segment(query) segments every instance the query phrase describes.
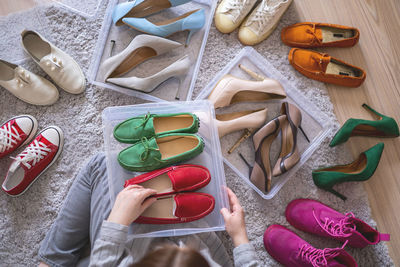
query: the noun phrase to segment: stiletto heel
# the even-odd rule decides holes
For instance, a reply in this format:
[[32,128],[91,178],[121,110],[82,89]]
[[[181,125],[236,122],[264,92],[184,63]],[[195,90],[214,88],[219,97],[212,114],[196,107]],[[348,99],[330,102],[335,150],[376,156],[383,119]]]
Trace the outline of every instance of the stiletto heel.
[[344,201],[347,200],[347,197],[337,191],[332,188],[327,189],[325,190],[335,195],[340,198]]
[[249,173],[249,177],[251,176],[251,172],[253,168],[253,166],[251,166],[251,165],[245,158],[242,154],[243,153],[238,152],[240,153],[238,153],[240,157],[246,165],[248,167]]
[[176,78],[178,79],[179,83],[178,89],[175,96],[175,100],[180,100],[180,96],[182,87],[183,87],[184,81],[187,75],[186,76],[186,72],[184,75],[177,76]]
[[239,64],[239,68],[246,72],[248,74],[253,78],[258,81],[262,81],[266,79],[267,78],[249,69],[241,64]]
[[302,133],[308,142],[309,144],[310,142],[310,141],[308,137],[305,133],[301,125],[300,124],[299,128]]
[[345,142],[352,136],[360,136],[383,137],[397,137],[400,135],[398,126],[396,121],[392,118],[384,115],[371,108],[365,103],[361,106],[370,112],[378,116],[380,118],[377,120],[370,120],[358,119],[350,118],[339,130],[335,135],[330,144],[331,148],[332,147]]
[[333,186],[337,184],[345,182],[358,181],[365,181],[369,179],[374,173],[379,163],[384,147],[384,143],[378,143],[378,144],[364,152],[360,154],[358,158],[350,164],[344,165],[340,165],[314,170],[313,169],[312,173],[313,180],[316,186],[322,189],[330,192],[334,194],[344,200],[347,198],[333,189]]
[[198,30],[188,30],[188,34],[186,39],[185,46],[186,47],[188,46],[192,37]]

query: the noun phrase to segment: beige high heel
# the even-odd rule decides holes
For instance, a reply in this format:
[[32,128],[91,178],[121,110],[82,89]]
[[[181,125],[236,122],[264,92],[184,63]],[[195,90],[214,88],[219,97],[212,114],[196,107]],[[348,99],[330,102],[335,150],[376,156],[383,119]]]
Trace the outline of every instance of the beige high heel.
[[218,129],[219,136],[220,138],[230,133],[248,128],[254,128],[258,129],[264,124],[267,119],[267,108],[263,109],[237,112],[225,114],[216,114],[216,122]]
[[226,75],[218,82],[207,99],[217,108],[228,106],[234,103],[245,102],[259,102],[274,99],[282,99],[286,98],[286,93],[283,87],[277,80],[266,78],[240,65],[239,67],[258,81],[254,81],[241,79],[231,75]]

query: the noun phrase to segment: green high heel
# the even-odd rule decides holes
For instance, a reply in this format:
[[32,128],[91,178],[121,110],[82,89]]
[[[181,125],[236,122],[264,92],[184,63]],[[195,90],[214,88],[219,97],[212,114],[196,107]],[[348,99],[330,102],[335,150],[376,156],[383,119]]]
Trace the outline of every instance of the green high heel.
[[340,183],[354,181],[365,181],[369,179],[374,173],[379,163],[384,147],[384,143],[379,143],[366,151],[362,152],[356,160],[349,164],[345,165],[340,165],[314,170],[312,171],[312,175],[314,183],[318,187],[334,194],[340,198],[346,201],[346,197],[333,189],[333,186]]
[[379,113],[366,104],[364,104],[361,106],[380,117],[378,121],[358,119],[351,118],[345,122],[345,124],[341,127],[332,140],[329,146],[332,147],[345,142],[352,136],[360,136],[383,137],[399,137],[399,128],[395,120],[392,118]]

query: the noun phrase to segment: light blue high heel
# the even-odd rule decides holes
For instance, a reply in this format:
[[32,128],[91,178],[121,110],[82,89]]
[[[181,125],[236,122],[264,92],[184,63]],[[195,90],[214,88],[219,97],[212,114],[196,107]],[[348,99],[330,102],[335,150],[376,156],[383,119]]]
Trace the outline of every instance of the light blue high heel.
[[199,30],[204,26],[205,22],[205,14],[204,9],[197,9],[199,10],[194,10],[174,19],[156,23],[153,23],[143,18],[123,18],[122,21],[129,26],[139,31],[162,37],[166,37],[171,35],[174,33],[182,31],[189,31],[186,42],[186,46],[188,45],[193,34]]
[[125,17],[146,17],[168,8],[178,6],[186,3],[192,0],[135,0],[133,1],[120,3],[114,8],[112,16],[113,22],[118,26],[123,25],[122,20]]

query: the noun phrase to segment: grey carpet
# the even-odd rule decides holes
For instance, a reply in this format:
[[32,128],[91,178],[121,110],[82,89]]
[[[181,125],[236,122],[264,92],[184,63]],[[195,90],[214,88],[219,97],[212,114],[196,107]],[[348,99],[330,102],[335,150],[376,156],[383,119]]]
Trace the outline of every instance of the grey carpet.
[[[35,107],[18,100],[5,90],[0,89],[0,122],[19,114],[31,114],[38,119],[40,128],[54,124],[60,126],[65,132],[65,145],[63,153],[57,163],[44,174],[22,197],[12,198],[0,193],[0,261],[2,266],[33,266],[38,263],[36,256],[41,241],[56,217],[71,184],[78,171],[90,157],[103,149],[101,121],[101,111],[108,106],[136,104],[144,101],[94,86],[89,84],[85,93],[78,96],[71,95],[60,90],[60,99],[55,105],[48,107]],[[371,214],[366,193],[360,183],[343,184],[337,188],[350,198],[344,202],[332,195],[319,190],[312,184],[311,169],[323,165],[331,165],[350,161],[351,157],[343,145],[333,149],[328,148],[328,137],[320,148],[298,172],[295,179],[290,180],[273,200],[264,200],[241,181],[229,168],[225,168],[228,186],[234,190],[245,208],[249,237],[259,256],[266,266],[279,266],[263,249],[262,236],[267,226],[276,223],[288,226],[284,216],[284,209],[292,199],[308,197],[320,200],[343,212],[353,211],[359,217],[375,227],[375,223],[371,218]],[[31,16],[41,19],[42,33],[57,46],[71,54],[87,72],[106,5],[102,4],[98,15],[92,20],[58,7],[37,8],[33,16],[33,10],[0,19],[2,42],[2,57],[11,60],[21,59],[22,48],[7,39],[24,26],[29,27],[35,23]],[[299,21],[298,15],[292,5],[284,16],[276,31],[263,43],[254,48],[264,56],[280,71],[286,75],[306,97],[328,116],[330,121],[337,130],[338,126],[328,94],[323,85],[305,78],[293,70],[286,59],[289,48],[281,44],[279,32],[282,27]],[[207,84],[218,71],[238,53],[242,47],[237,38],[237,32],[227,35],[220,34],[213,25],[209,37],[195,90],[196,94]],[[394,266],[385,243],[363,249],[346,248],[349,253],[354,256],[360,266]],[[294,231],[318,248],[342,246],[336,242],[312,236],[296,230]],[[1,175],[5,175],[10,159],[1,159],[0,164]],[[24,65],[34,72],[44,74],[29,60]],[[224,241],[229,250],[231,244],[226,234],[222,234]]]

